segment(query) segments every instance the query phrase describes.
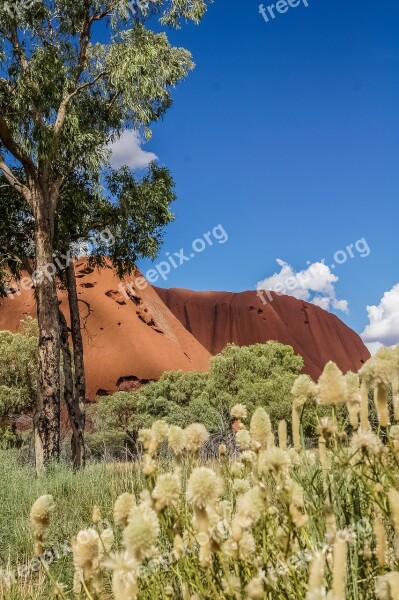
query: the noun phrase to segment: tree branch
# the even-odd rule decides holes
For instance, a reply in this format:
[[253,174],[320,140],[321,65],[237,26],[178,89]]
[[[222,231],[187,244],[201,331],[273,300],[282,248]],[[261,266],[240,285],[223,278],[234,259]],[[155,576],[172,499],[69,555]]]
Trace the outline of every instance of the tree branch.
[[97,75],[92,81],[84,83],[63,99],[59,108],[59,109],[54,127],[54,132],[55,138],[58,138],[60,134],[65,121],[67,108],[69,103],[71,99],[77,95],[83,90],[93,85],[108,72],[104,70]]
[[26,172],[30,174],[36,180],[35,167],[29,155],[25,153],[15,141],[13,138],[6,121],[0,113],[0,139],[5,147],[24,167]]
[[50,201],[53,207],[54,206],[55,206],[57,202],[60,192],[60,190],[67,176],[63,176],[58,179],[52,183],[50,190]]
[[[87,50],[91,37],[91,29],[94,22],[100,21],[107,17],[114,8],[112,4],[99,14],[90,16],[90,8],[91,4],[90,0],[86,0],[86,13],[82,28],[82,32],[79,37],[79,41],[80,49],[77,67],[76,66],[75,81],[75,86],[77,85],[86,65],[87,54]],[[115,4],[116,6],[119,0],[116,0]]]
[[102,70],[92,81],[86,82],[78,87],[76,90],[69,95],[69,100],[71,99],[78,94],[83,90],[93,85],[100,79],[109,72],[106,70]]
[[75,90],[62,100],[57,115],[54,131],[56,138],[59,134],[65,121],[67,106],[71,99],[81,91],[96,83],[107,71],[102,71],[93,81],[85,83],[78,87],[78,83],[86,65],[87,55],[87,50],[91,37],[91,29],[94,22],[100,21],[109,15],[118,2],[118,0],[114,0],[104,11],[96,15],[90,15],[90,10],[91,4],[90,0],[86,0],[86,12],[81,33],[79,40],[80,50],[74,80]]
[[[28,81],[31,88],[37,93],[39,93],[39,87],[37,81],[32,80],[29,76],[29,63],[23,48],[19,40],[17,27],[13,26],[10,34],[5,36],[9,41],[12,45],[15,51],[20,60],[23,71],[27,76]],[[42,125],[42,115],[35,105],[34,108],[29,111],[38,126]],[[3,82],[7,83],[8,88],[11,89],[8,81],[2,78]]]
[[93,22],[93,17],[90,16],[90,8],[91,4],[90,0],[86,0],[86,12],[83,24],[82,31],[79,37],[79,41],[80,49],[78,61],[76,69],[75,77],[74,81],[76,86],[84,69],[86,63],[87,53],[87,49],[90,41],[91,29]]
[[29,69],[29,64],[24,51],[20,43],[18,38],[18,34],[16,26],[14,26],[11,31],[10,37],[8,38],[12,45],[16,53],[20,59],[23,70],[26,71]]
[[10,168],[6,164],[3,157],[0,154],[0,168],[3,172],[5,177],[9,183],[11,187],[23,196],[27,201],[30,205],[31,199],[31,195],[29,189],[25,185],[21,183]]

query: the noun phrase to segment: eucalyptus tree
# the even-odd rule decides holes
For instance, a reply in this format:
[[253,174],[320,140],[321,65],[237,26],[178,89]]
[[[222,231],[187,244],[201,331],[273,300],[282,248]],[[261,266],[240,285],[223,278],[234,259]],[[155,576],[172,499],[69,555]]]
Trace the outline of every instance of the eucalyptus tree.
[[[74,260],[84,253],[91,265],[112,267],[120,277],[131,272],[140,258],[155,258],[162,242],[163,228],[174,219],[169,206],[175,200],[174,183],[167,169],[152,163],[141,176],[135,175],[126,167],[116,170],[107,170],[104,174],[102,187],[75,175],[70,177],[60,190],[59,208],[56,215],[54,241],[54,263],[57,267],[57,279],[59,286],[66,289],[69,307],[71,340],[73,344],[73,355],[70,351],[67,321],[59,309],[59,319],[64,389],[63,394],[72,431],[71,448],[74,468],[81,468],[85,462],[85,445],[84,441],[86,389],[80,313],[74,266]],[[32,287],[32,281],[26,274],[32,276],[34,261],[33,251],[34,241],[33,217],[16,191],[4,184],[4,176],[0,176],[0,214],[7,216],[0,224],[0,247],[3,251],[3,259],[0,263],[0,295],[9,295],[12,299],[20,290],[10,292],[10,279],[20,283],[26,281],[25,289]]]
[[[175,200],[174,183],[168,170],[153,163],[141,177],[136,176],[127,168],[107,172],[104,177],[105,191],[89,182],[73,180],[62,190],[55,234],[57,250],[56,261],[60,268],[60,276],[67,290],[73,346],[74,380],[69,386],[73,394],[67,392],[66,397],[72,398],[68,405],[72,432],[72,455],[75,469],[83,466],[85,454],[84,438],[85,418],[85,377],[79,304],[73,258],[83,252],[91,265],[98,267],[112,267],[120,277],[132,272],[140,258],[156,258],[162,241],[164,227],[174,219],[169,206]],[[61,313],[60,317],[64,367],[71,359],[68,350],[66,324]],[[66,369],[65,382],[70,379],[71,369]]]
[[[98,180],[98,174],[107,158],[107,145],[118,137],[127,128],[143,128],[148,137],[150,123],[158,120],[172,104],[171,87],[186,76],[193,66],[190,53],[184,49],[171,46],[165,33],[152,31],[149,25],[179,27],[183,20],[201,21],[207,7],[207,0],[155,0],[135,4],[124,0],[38,0],[25,3],[0,3],[0,167],[8,183],[24,200],[34,216],[34,235],[35,276],[39,330],[39,383],[38,406],[35,421],[37,467],[59,456],[60,394],[59,360],[60,346],[58,303],[54,278],[46,276],[53,259],[55,224],[61,188],[72,173],[82,173],[86,180]],[[18,177],[18,168],[23,170],[24,180]]]

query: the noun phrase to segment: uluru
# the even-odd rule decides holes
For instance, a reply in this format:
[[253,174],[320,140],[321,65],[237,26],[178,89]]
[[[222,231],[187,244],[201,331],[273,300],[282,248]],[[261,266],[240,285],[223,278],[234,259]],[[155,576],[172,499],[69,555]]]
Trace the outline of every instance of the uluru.
[[348,327],[336,316],[311,303],[305,302],[290,296],[269,292],[260,298],[254,290],[240,293],[218,292],[195,292],[183,289],[170,289],[154,288],[167,306],[193,336],[212,354],[220,352],[227,343],[234,343],[241,346],[275,340],[293,347],[296,353],[304,358],[304,371],[316,380],[321,373],[326,363],[331,360],[335,362],[343,372],[351,371],[356,372],[371,355],[358,334]]
[[[328,360],[334,360],[342,371],[357,371],[370,354],[358,335],[337,317],[314,305],[286,296],[270,294],[271,301],[264,305],[254,290],[240,293],[218,292],[197,292],[181,289],[165,289],[135,285],[141,275],[138,271],[125,280],[120,280],[110,268],[96,269],[87,266],[85,259],[76,263],[76,273],[83,333],[88,398],[93,401],[97,396],[110,394],[117,390],[134,389],[149,381],[158,379],[165,371],[179,370],[188,371],[207,371],[210,357],[223,349],[227,343],[247,345],[275,340],[292,346],[304,359],[304,371],[316,380]],[[37,316],[33,290],[20,290],[11,297],[0,299],[0,329],[17,331],[21,321],[28,316]],[[59,290],[60,305],[68,321],[68,311],[65,293]]]

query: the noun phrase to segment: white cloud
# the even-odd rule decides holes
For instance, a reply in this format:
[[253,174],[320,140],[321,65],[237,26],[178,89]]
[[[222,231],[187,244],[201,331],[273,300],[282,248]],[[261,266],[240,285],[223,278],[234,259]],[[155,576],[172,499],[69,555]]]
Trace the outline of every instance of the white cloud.
[[326,310],[334,309],[338,311],[347,312],[349,309],[347,300],[340,300],[336,298],[335,284],[338,280],[338,277],[332,273],[329,267],[322,262],[317,262],[312,264],[306,269],[296,272],[291,265],[280,259],[276,260],[281,268],[280,272],[274,274],[258,283],[257,288],[292,296],[302,300],[310,302]]
[[127,166],[132,169],[141,169],[147,167],[150,163],[158,158],[154,153],[143,150],[141,146],[143,142],[138,132],[134,130],[125,130],[122,134],[116,141],[108,145],[108,148],[111,152],[110,163],[113,168],[118,168],[123,166]]
[[378,305],[367,306],[367,311],[369,320],[369,324],[365,328],[361,336],[372,354],[382,345],[387,346],[393,346],[399,344],[399,282],[390,290],[384,293],[383,297]]
[[376,354],[378,350],[382,347],[384,347],[384,345],[379,342],[372,342],[368,343],[365,343],[365,344],[369,351],[371,355],[372,355]]

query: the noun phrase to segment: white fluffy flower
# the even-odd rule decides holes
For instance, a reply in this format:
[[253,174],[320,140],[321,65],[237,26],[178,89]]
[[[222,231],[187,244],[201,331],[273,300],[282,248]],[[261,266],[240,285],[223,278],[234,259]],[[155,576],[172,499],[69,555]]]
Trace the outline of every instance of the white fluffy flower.
[[187,499],[197,508],[202,509],[213,505],[223,490],[223,483],[219,476],[211,469],[204,467],[199,467],[194,469],[189,479],[187,487]]
[[252,417],[250,425],[250,434],[253,441],[258,443],[262,448],[266,448],[272,436],[272,431],[270,418],[266,411],[262,407],[258,407],[255,411]]
[[130,513],[129,522],[123,533],[123,538],[124,544],[129,553],[135,558],[140,561],[144,558],[149,558],[153,553],[153,548],[157,540],[160,530],[160,525],[155,511],[145,505],[141,505],[133,508]]
[[204,425],[199,423],[193,423],[187,427],[184,431],[185,436],[186,448],[191,452],[199,452],[204,444],[207,440],[209,438],[209,434]]
[[158,476],[155,487],[152,493],[152,496],[156,501],[155,507],[157,511],[161,511],[164,507],[176,506],[179,500],[180,494],[180,481],[178,475],[171,473],[166,473]]
[[115,600],[136,600],[138,594],[137,575],[137,571],[139,564],[127,551],[119,553],[112,553],[109,557],[103,564],[104,567],[112,571],[112,587],[113,595]]
[[359,428],[357,432],[352,436],[351,443],[351,447],[355,450],[359,450],[377,452],[381,446],[381,442],[379,438],[371,431],[366,429],[366,430]]
[[390,572],[385,575],[377,577],[375,586],[376,596],[379,600],[399,600],[399,572]]
[[250,447],[251,441],[251,437],[249,431],[245,429],[241,429],[236,432],[236,441],[241,451],[245,451],[249,449]]
[[136,504],[135,498],[132,493],[125,492],[119,496],[115,502],[114,507],[114,519],[115,523],[125,526],[127,525],[130,511]]
[[186,438],[184,430],[178,426],[172,425],[170,428],[168,438],[168,445],[175,455],[180,455],[184,451],[186,444]]
[[239,420],[245,420],[247,417],[247,409],[245,405],[241,404],[235,404],[237,405],[233,406],[230,412],[231,416]]
[[271,472],[277,473],[291,464],[290,456],[287,452],[277,447],[273,447],[269,449],[261,451],[259,454],[258,464],[260,473],[264,473]]

